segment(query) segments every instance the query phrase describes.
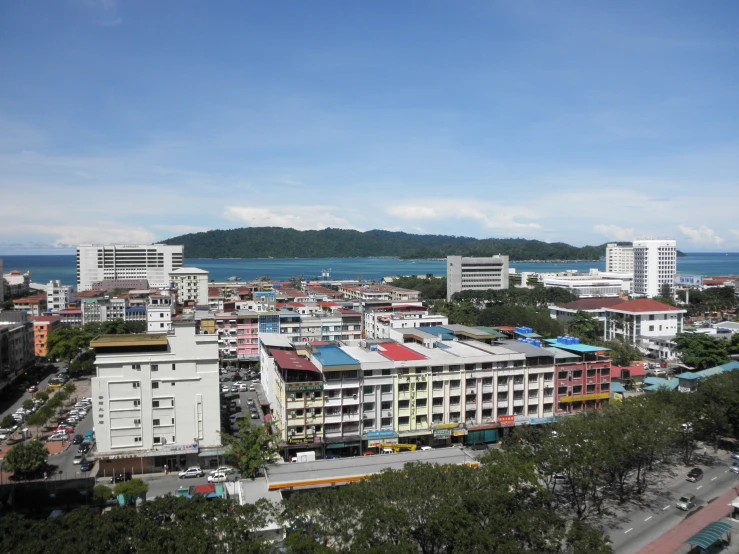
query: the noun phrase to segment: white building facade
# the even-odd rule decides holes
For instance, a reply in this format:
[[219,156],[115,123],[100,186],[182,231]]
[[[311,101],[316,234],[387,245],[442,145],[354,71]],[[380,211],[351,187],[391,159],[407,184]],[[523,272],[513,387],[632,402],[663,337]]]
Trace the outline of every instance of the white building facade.
[[688,311],[647,299],[639,299],[633,301],[606,308],[606,319],[604,329],[604,340],[611,340],[621,337],[638,347],[644,353],[662,359],[673,359],[677,356],[673,339],[683,331],[684,314]]
[[634,270],[634,250],[633,246],[622,246],[615,243],[610,243],[606,245],[605,266],[605,271],[615,273],[624,273],[631,274]]
[[61,309],[63,310],[67,309],[74,299],[74,287],[71,285],[62,285],[60,281],[56,280],[52,280],[46,285],[47,303],[47,311],[57,315]]
[[127,335],[101,336],[90,343],[96,354],[96,375],[92,380],[93,414],[98,457],[109,459],[111,469],[119,470],[115,463],[128,470],[159,471],[165,463],[171,469],[198,463],[208,451],[220,447],[220,408],[217,339],[214,335],[196,334],[194,322],[177,324],[171,333],[162,335]]
[[651,240],[635,240],[633,244],[634,252],[634,287],[633,291],[636,296],[654,297],[660,294],[662,287],[666,284],[672,286],[676,271],[676,262],[677,252],[675,240]]
[[448,317],[440,314],[430,314],[428,308],[424,307],[422,303],[399,303],[386,306],[367,306],[363,314],[364,322],[365,337],[369,339],[391,338],[391,333],[393,329],[399,330],[415,328],[423,329],[427,327],[442,326],[448,324]]
[[106,280],[129,280],[146,279],[152,288],[169,287],[169,274],[183,266],[183,246],[156,244],[152,245],[81,245],[77,247],[77,292],[92,290],[94,283]]
[[148,300],[146,309],[147,323],[147,333],[166,333],[170,331],[172,327],[173,303],[173,297],[164,295],[151,295]]
[[208,281],[209,275],[207,271],[192,267],[183,267],[173,271],[169,274],[170,282],[176,288],[178,301],[183,304],[187,302],[193,302],[197,305],[204,306],[208,305]]
[[622,281],[611,279],[600,279],[588,276],[572,276],[570,277],[546,278],[542,282],[545,288],[561,288],[569,291],[581,298],[612,297],[617,297],[622,293],[623,285]]
[[509,284],[509,257],[500,255],[492,257],[473,257],[447,256],[447,300],[450,301],[453,294],[467,290],[507,289]]

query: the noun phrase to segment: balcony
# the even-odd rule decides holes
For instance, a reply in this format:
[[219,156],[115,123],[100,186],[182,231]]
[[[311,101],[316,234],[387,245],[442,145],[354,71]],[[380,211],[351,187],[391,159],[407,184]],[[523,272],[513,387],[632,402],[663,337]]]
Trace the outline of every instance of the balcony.
[[476,395],[477,393],[477,388],[473,387],[469,388],[466,388],[466,390],[465,394],[468,395]]
[[346,414],[342,414],[342,422],[346,423],[347,422],[358,422],[360,419],[359,413],[350,413]]
[[529,387],[529,389],[537,389],[540,387],[539,382],[538,380],[534,381],[529,381],[528,385]]
[[501,392],[508,392],[509,390],[509,386],[506,384],[503,385],[499,384],[498,387],[498,391]]
[[506,400],[504,401],[498,401],[497,404],[498,408],[507,408],[508,406],[508,401]]
[[340,414],[336,415],[328,415],[324,416],[324,424],[328,424],[339,423],[342,421],[342,416],[343,415]]
[[436,414],[439,413],[444,413],[445,411],[444,406],[442,405],[440,406],[432,406],[432,413]]
[[489,393],[493,392],[493,385],[491,384],[486,384],[484,385],[483,386],[483,392]]
[[328,397],[324,397],[324,403],[323,403],[325,407],[340,406],[341,406],[342,402],[342,398],[337,396],[332,398]]
[[477,407],[477,406],[476,402],[467,402],[466,405],[466,409],[470,411],[476,411]]
[[514,384],[513,386],[513,390],[516,391],[523,391],[525,388],[525,384],[523,383],[519,383],[521,384]]
[[[522,399],[517,399],[513,401],[513,406],[516,407],[523,407],[524,405],[524,400]],[[498,407],[502,407],[500,403]]]
[[493,408],[493,404],[492,400],[488,401],[483,401],[482,404],[482,408],[485,409],[491,409]]

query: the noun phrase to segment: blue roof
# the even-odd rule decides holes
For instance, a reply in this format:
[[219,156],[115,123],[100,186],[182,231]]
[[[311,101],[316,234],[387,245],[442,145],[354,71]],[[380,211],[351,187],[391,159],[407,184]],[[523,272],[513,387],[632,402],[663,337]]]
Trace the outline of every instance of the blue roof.
[[703,370],[695,372],[685,372],[677,375],[677,379],[690,380],[695,380],[708,377],[728,371],[739,370],[739,362],[732,362]]
[[678,380],[676,379],[667,380],[667,379],[655,377],[647,377],[643,380],[645,385],[642,389],[646,392],[652,392],[656,391],[661,388],[665,388],[669,390],[675,390],[678,386]]
[[516,333],[514,334],[521,336],[525,338],[543,338],[538,334],[533,332],[527,333],[514,332]]
[[560,342],[556,339],[545,339],[545,342],[552,346],[559,348],[563,350],[581,353],[586,353],[606,351],[610,351],[610,348],[592,346],[583,344],[565,344]]
[[610,391],[613,393],[620,393],[622,394],[626,392],[626,389],[619,383],[612,382],[610,386]]
[[427,327],[419,328],[424,332],[438,336],[442,340],[453,340],[455,337],[454,333],[448,329],[438,326],[434,326],[432,327]]
[[698,546],[704,551],[708,550],[709,548],[722,539],[723,535],[729,533],[732,528],[731,524],[719,521],[710,524],[705,527],[686,541],[687,544]]
[[322,366],[336,366],[359,365],[359,362],[340,349],[336,346],[315,346],[312,351],[313,355]]
[[126,313],[144,313],[146,312],[146,308],[144,307],[130,307],[125,309]]

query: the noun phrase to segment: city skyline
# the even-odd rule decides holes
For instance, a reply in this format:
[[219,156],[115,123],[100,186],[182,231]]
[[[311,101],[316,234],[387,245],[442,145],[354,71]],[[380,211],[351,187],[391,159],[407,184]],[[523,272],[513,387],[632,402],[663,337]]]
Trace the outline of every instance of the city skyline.
[[66,0],[54,3],[28,2],[7,5],[0,39],[5,86],[0,91],[0,120],[6,133],[0,140],[0,254],[71,253],[77,244],[149,243],[190,232],[251,226],[369,229],[498,238],[519,237],[584,246],[650,237],[675,238],[681,251],[739,251],[739,223],[732,223],[739,171],[736,99],[739,7],[735,3],[625,2],[609,6],[586,3],[471,2],[452,6],[441,2],[299,3],[264,5],[226,1],[201,6],[177,2],[140,3],[111,0]]

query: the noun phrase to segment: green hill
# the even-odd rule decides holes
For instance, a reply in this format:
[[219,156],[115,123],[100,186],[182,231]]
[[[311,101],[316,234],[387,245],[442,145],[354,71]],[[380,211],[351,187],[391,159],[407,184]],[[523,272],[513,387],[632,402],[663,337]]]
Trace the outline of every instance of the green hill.
[[577,247],[562,243],[548,243],[541,241],[518,238],[498,239],[477,239],[468,237],[437,235],[418,235],[401,232],[374,230],[364,232],[330,228],[318,231],[299,231],[294,229],[275,227],[252,227],[227,230],[215,230],[178,236],[161,242],[165,244],[182,244],[187,258],[258,258],[397,257],[411,259],[443,258],[448,255],[487,256],[501,254],[510,256],[510,260],[596,260],[605,254],[605,245]]

